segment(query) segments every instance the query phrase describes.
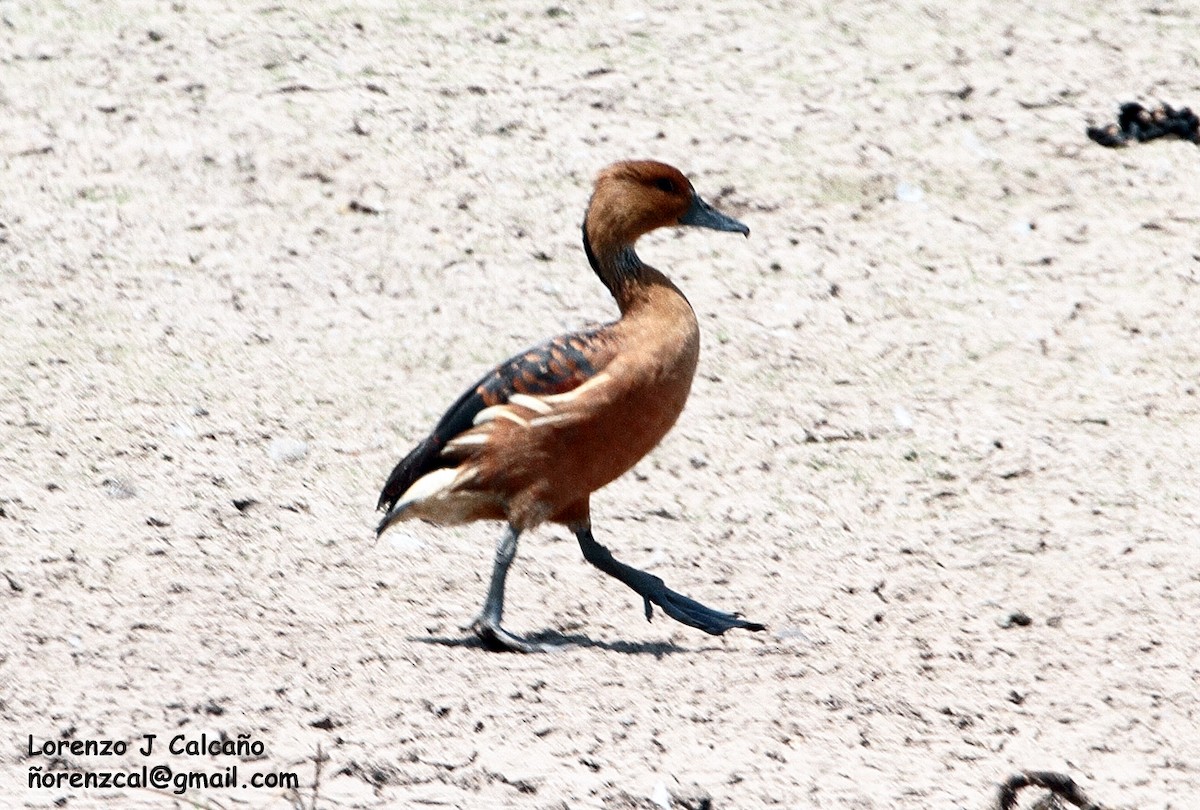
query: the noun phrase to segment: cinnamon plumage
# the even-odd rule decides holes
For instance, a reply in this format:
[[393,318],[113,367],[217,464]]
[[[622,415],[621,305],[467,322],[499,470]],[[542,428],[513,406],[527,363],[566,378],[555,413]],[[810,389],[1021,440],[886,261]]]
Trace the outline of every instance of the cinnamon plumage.
[[661,272],[642,262],[633,248],[639,237],[655,229],[679,225],[750,234],[746,225],[718,211],[699,197],[686,177],[675,168],[655,161],[626,161],[611,165],[599,173],[583,224],[583,245],[589,264],[616,300],[621,318],[598,328],[559,336],[519,354],[487,373],[449,408],[430,434],[397,464],[383,487],[378,506],[388,512],[376,530],[381,533],[398,521],[415,518],[445,525],[492,519],[505,522],[484,606],[471,628],[489,647],[523,652],[540,648],[501,627],[506,577],[521,534],[545,522],[564,524],[575,534],[586,560],[642,595],[648,620],[654,604],[676,620],[716,636],[734,628],[762,631],[763,625],[711,608],[666,587],[661,578],[621,563],[591,535],[590,495],[630,469],[662,439],[679,417],[689,394],[699,355],[699,327],[685,295]]

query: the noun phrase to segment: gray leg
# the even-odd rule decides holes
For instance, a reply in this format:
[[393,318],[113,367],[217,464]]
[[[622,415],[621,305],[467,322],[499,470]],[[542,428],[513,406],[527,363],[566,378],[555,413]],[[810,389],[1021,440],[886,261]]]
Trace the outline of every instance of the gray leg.
[[482,611],[470,627],[480,639],[491,649],[525,652],[534,652],[544,649],[541,645],[533,644],[504,630],[501,626],[506,579],[509,567],[516,555],[518,539],[520,532],[509,525],[496,546],[493,572]]
[[647,621],[652,617],[652,603],[659,605],[668,616],[680,622],[714,635],[720,635],[730,629],[739,628],[755,631],[765,630],[765,625],[743,620],[736,615],[715,610],[667,588],[661,578],[631,567],[615,559],[609,550],[593,539],[590,526],[574,527],[583,555],[587,561],[603,572],[617,579],[643,597]]

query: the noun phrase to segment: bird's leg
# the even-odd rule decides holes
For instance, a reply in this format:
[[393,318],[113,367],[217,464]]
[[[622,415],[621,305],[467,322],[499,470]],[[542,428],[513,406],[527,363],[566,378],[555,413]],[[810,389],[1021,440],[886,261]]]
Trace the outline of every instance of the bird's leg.
[[671,618],[714,635],[719,635],[734,627],[757,631],[765,630],[765,625],[743,620],[737,615],[712,609],[688,597],[667,588],[661,578],[634,568],[615,559],[609,550],[594,539],[589,525],[574,528],[584,559],[605,573],[617,579],[643,597],[647,621],[652,617],[651,603],[656,604]]
[[492,576],[482,611],[469,627],[490,649],[524,652],[535,652],[543,649],[540,645],[534,644],[508,632],[501,627],[505,586],[508,569],[516,555],[519,530],[508,525],[497,545]]

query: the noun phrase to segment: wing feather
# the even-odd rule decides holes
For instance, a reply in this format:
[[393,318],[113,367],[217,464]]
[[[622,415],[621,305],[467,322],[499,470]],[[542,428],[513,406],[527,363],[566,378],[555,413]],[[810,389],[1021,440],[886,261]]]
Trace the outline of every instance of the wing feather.
[[489,372],[463,393],[445,413],[431,433],[395,466],[381,492],[378,508],[390,512],[404,492],[418,479],[436,469],[455,466],[455,462],[442,454],[448,442],[473,427],[477,416],[486,409],[508,403],[515,398],[515,405],[533,397],[561,395],[573,391],[595,377],[611,360],[615,352],[610,325],[591,330],[560,335],[514,356]]

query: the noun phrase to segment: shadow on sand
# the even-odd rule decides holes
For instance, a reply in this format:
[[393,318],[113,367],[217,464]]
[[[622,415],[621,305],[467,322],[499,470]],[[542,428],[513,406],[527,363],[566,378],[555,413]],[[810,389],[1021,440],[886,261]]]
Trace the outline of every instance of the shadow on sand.
[[[702,650],[681,647],[671,642],[627,642],[621,641],[613,642],[599,641],[580,634],[565,634],[550,630],[543,630],[523,637],[528,641],[541,645],[545,648],[542,652],[553,653],[576,648],[598,649],[630,655],[652,655],[658,658],[673,654],[698,652]],[[427,644],[454,647],[485,649],[492,649],[468,630],[460,637],[432,636],[410,636],[408,640]]]

